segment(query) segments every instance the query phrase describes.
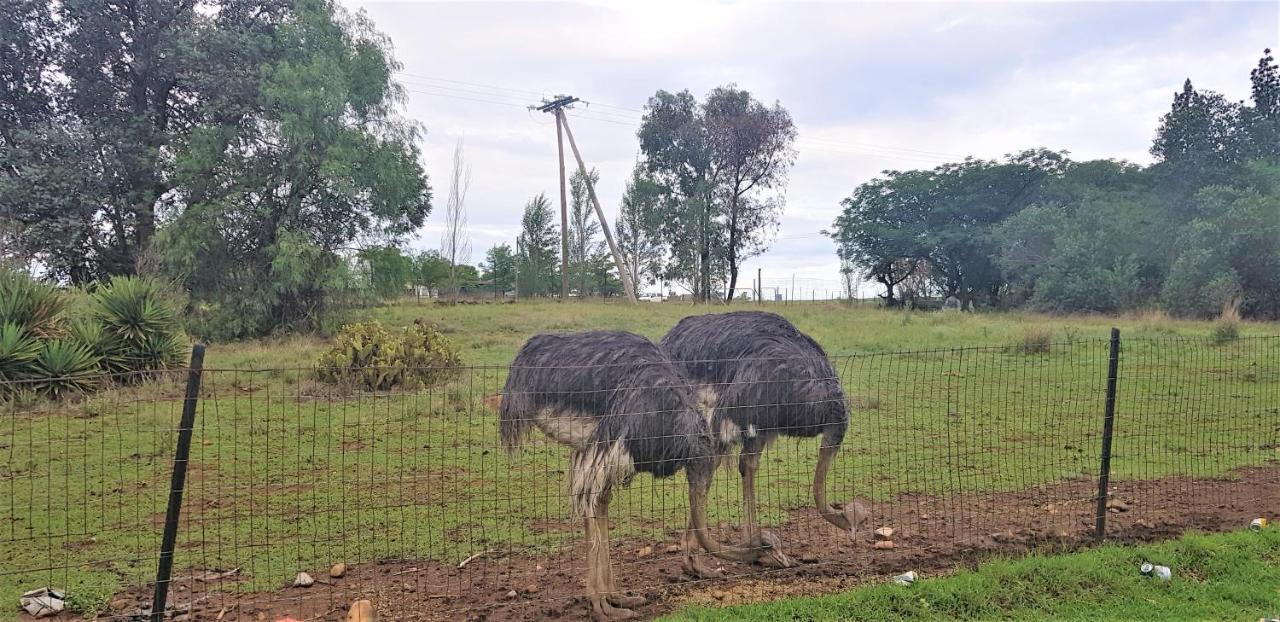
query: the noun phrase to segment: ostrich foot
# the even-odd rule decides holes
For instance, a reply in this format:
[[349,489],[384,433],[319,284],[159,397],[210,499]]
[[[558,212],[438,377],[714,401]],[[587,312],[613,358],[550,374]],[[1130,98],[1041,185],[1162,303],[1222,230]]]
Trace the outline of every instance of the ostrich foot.
[[607,598],[602,595],[594,596],[591,602],[591,619],[595,622],[612,622],[612,621],[633,619],[640,616],[631,609],[615,607],[609,603]]

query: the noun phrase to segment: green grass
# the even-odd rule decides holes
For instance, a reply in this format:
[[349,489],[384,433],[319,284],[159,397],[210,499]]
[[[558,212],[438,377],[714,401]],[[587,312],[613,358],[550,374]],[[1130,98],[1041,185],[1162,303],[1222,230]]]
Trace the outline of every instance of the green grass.
[[[242,590],[273,589],[301,570],[391,558],[456,561],[490,547],[543,552],[575,537],[565,498],[565,449],[539,440],[511,458],[498,449],[495,417],[479,401],[502,387],[505,366],[525,339],[539,332],[610,328],[630,330],[657,339],[683,315],[723,309],[672,304],[538,303],[447,306],[406,304],[375,309],[369,315],[395,327],[421,316],[437,322],[459,344],[465,364],[479,366],[446,386],[425,392],[344,396],[312,380],[308,368],[324,348],[324,340],[302,337],[210,346],[204,392],[193,441],[192,470],[176,562],[179,569],[243,569]],[[830,483],[837,501],[859,493],[883,499],[911,491],[929,494],[1013,490],[1095,474],[1107,356],[1105,339],[1112,324],[1125,331],[1113,474],[1117,480],[1181,474],[1211,476],[1276,458],[1274,419],[1280,399],[1280,346],[1248,337],[1277,333],[1275,324],[1241,323],[1239,339],[1211,346],[1212,323],[1180,322],[1150,315],[1127,318],[1063,318],[1024,314],[916,314],[818,304],[766,307],[784,314],[839,357],[836,366],[855,404],[854,423]],[[77,593],[88,610],[119,589],[144,582],[153,575],[180,404],[180,377],[138,387],[114,389],[80,403],[7,410],[0,428],[0,499],[0,557],[29,572],[0,571],[0,602],[13,602],[19,592],[48,584]],[[657,482],[641,475],[613,504],[617,536],[659,537],[684,523],[686,495],[681,478]],[[777,523],[789,509],[805,506],[817,441],[786,442],[770,450],[762,473],[762,520]],[[740,500],[736,476],[718,476],[710,510],[711,520],[737,522]],[[1038,347],[1023,347],[1031,333]]]
[[[1188,535],[1173,541],[1138,547],[1108,546],[1073,554],[990,561],[971,571],[962,571],[944,578],[926,578],[908,587],[887,583],[830,596],[796,598],[777,602],[720,608],[690,607],[663,619],[668,622],[760,621],[1027,620],[1093,621],[1108,620],[1252,620],[1280,616],[1280,530],[1273,528],[1260,533],[1247,531],[1214,535]],[[1144,561],[1171,567],[1173,579],[1166,583],[1140,575],[1138,567]]]

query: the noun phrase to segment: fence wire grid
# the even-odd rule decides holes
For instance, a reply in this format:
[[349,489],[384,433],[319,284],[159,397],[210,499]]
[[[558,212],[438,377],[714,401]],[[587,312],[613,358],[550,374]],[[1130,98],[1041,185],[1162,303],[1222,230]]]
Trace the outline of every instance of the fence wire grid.
[[[103,620],[189,618],[222,620],[339,619],[355,599],[369,598],[387,619],[584,618],[587,547],[582,520],[570,511],[570,450],[535,429],[523,448],[510,454],[498,439],[498,416],[484,401],[503,390],[507,367],[466,367],[431,389],[370,393],[319,383],[313,369],[202,369],[196,399],[183,399],[190,370],[171,370],[73,401],[8,400],[0,430],[0,557],[0,620],[17,619],[20,594],[44,586],[65,592],[69,609]],[[1248,337],[1217,345],[1201,338],[1125,338],[1118,359],[1107,485],[1100,489],[1111,342],[1105,339],[1056,342],[1035,353],[1003,346],[889,352],[830,357],[846,395],[851,423],[827,480],[828,498],[840,502],[862,499],[871,515],[854,536],[820,518],[810,493],[820,440],[780,436],[762,455],[756,480],[760,522],[796,566],[777,568],[705,558],[729,579],[867,579],[916,569],[926,575],[993,552],[1016,552],[1046,545],[1064,549],[1094,543],[1101,517],[1107,537],[1134,540],[1174,536],[1188,529],[1231,530],[1280,511],[1280,337]],[[640,473],[612,492],[608,540],[618,590],[650,600],[638,610],[647,617],[669,609],[675,593],[696,600],[719,582],[682,573],[681,535],[690,518],[684,474],[658,479]],[[151,611],[184,403],[195,407],[190,442],[166,612]],[[722,543],[744,540],[743,490],[734,450],[722,455],[706,501],[711,535]],[[6,395],[23,394],[21,382],[0,387]],[[315,581],[308,588],[294,585],[304,571]]]

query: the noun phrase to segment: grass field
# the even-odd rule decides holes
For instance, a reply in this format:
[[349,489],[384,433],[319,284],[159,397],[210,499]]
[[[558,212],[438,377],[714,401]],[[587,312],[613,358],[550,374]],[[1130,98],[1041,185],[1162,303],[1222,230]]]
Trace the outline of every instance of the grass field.
[[[986,562],[973,571],[963,571],[944,578],[926,578],[909,587],[888,583],[831,596],[800,598],[770,603],[720,608],[692,607],[662,619],[666,622],[769,621],[802,621],[987,620],[1026,621],[1051,619],[1062,621],[1149,620],[1187,621],[1272,619],[1280,615],[1280,530],[1271,529],[1258,533],[1249,531],[1212,535],[1188,535],[1173,541],[1137,547],[1107,546],[1080,553]],[[1168,583],[1140,575],[1139,566],[1145,561],[1170,567],[1174,576]]]
[[[177,565],[186,569],[244,569],[243,590],[276,588],[300,569],[397,558],[455,561],[494,546],[540,551],[574,537],[564,493],[565,450],[541,442],[511,458],[498,449],[495,417],[478,403],[503,385],[505,365],[525,339],[539,332],[603,328],[626,329],[657,339],[682,316],[714,309],[665,303],[633,308],[617,303],[541,303],[444,306],[405,304],[374,309],[369,315],[395,327],[421,317],[439,322],[473,367],[447,386],[415,394],[341,395],[311,380],[308,368],[324,348],[323,339],[293,338],[209,346],[204,393],[197,422]],[[1116,478],[1152,478],[1172,474],[1215,475],[1275,458],[1280,387],[1280,341],[1249,338],[1280,333],[1275,325],[1245,323],[1241,339],[1213,346],[1211,323],[1179,322],[1158,316],[1123,318],[1060,318],[1023,314],[913,314],[819,304],[775,307],[832,353],[855,408],[853,425],[831,483],[836,500],[857,493],[883,499],[911,491],[934,495],[1019,489],[1096,473],[1109,328],[1116,324],[1125,334],[1114,471]],[[0,435],[0,488],[11,501],[0,505],[0,558],[17,561],[0,570],[0,602],[12,602],[22,590],[50,584],[70,590],[82,610],[93,610],[119,589],[151,579],[167,491],[181,391],[181,377],[140,387],[116,389],[76,404],[10,408]],[[685,494],[680,481],[640,479],[615,499],[616,535],[654,535],[684,526]],[[788,509],[804,506],[816,445],[808,441],[775,447],[761,477],[780,483],[762,497],[762,519],[777,523]],[[736,477],[718,477],[711,520],[737,521],[739,502]],[[1049,344],[1046,352],[1027,352],[1026,344]]]

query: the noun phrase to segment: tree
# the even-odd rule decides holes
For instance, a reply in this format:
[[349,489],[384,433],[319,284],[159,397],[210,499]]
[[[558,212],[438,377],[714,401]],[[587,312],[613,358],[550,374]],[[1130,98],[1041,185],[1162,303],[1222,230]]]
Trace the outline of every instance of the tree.
[[1251,72],[1251,87],[1253,106],[1249,110],[1251,151],[1250,155],[1275,161],[1280,160],[1280,67],[1276,63],[1270,48],[1266,48],[1256,67]]
[[437,250],[429,250],[419,254],[415,259],[414,263],[416,284],[427,289],[429,295],[439,295],[450,277],[451,265]]
[[171,156],[198,117],[201,101],[192,54],[202,30],[212,25],[195,10],[195,0],[125,0],[102,2],[95,0],[69,0],[58,4],[57,13],[65,32],[59,51],[58,69],[66,76],[64,98],[69,112],[96,148],[92,156],[104,163],[93,187],[99,210],[93,215],[107,223],[101,233],[89,234],[106,239],[97,243],[100,272],[110,274],[133,273],[136,260],[148,247],[157,227],[157,210],[161,202],[175,186]]
[[430,189],[418,159],[418,127],[395,114],[401,91],[390,79],[398,65],[389,52],[389,44],[364,15],[350,16],[327,0],[299,0],[276,26],[259,31],[260,48],[272,51],[267,61],[252,69],[256,83],[243,88],[252,97],[217,99],[201,111],[204,122],[176,148],[175,181],[182,190],[183,207],[157,237],[157,249],[164,270],[187,286],[194,306],[225,327],[217,333],[232,336],[259,334],[281,327],[313,327],[326,308],[326,291],[338,262],[335,253],[360,237],[394,239],[420,227],[430,210]]
[[796,130],[788,112],[776,102],[770,108],[752,98],[750,93],[731,84],[711,91],[703,105],[703,120],[718,184],[715,195],[720,202],[727,239],[724,247],[728,278],[725,302],[732,301],[742,261],[767,249],[766,236],[776,228],[783,203],[781,189],[785,185],[787,171],[794,162]]
[[661,222],[662,190],[656,183],[647,177],[642,166],[637,164],[626,187],[615,227],[619,248],[632,281],[637,287],[658,281],[662,279],[664,249],[660,239]]
[[687,282],[696,300],[710,300],[718,248],[722,248],[723,228],[716,218],[714,197],[716,180],[708,137],[697,100],[686,90],[673,94],[659,89],[647,102],[638,135],[646,173],[663,191],[663,217],[659,233],[668,255],[666,279]]
[[403,295],[406,287],[415,281],[416,273],[414,260],[403,253],[399,248],[389,245],[380,245],[363,249],[358,252],[357,257],[367,268],[373,293],[382,300],[390,299]]
[[517,259],[510,246],[506,244],[492,246],[487,252],[485,261],[482,265],[483,279],[491,283],[496,297],[502,297],[510,286],[514,285],[515,269]]
[[766,249],[767,235],[775,228],[782,209],[786,173],[793,162],[796,131],[788,113],[776,102],[770,108],[755,100],[750,93],[731,84],[713,90],[701,104],[686,90],[675,94],[660,90],[648,101],[638,134],[646,175],[663,191],[658,233],[668,255],[666,278],[689,282],[697,300],[710,300],[713,286],[726,285],[725,301],[731,300],[742,261]]
[[538,194],[527,203],[524,209],[522,220],[522,232],[519,238],[519,292],[525,296],[536,296],[545,295],[554,290],[557,278],[556,267],[558,259],[558,231],[550,203],[544,194]]
[[569,263],[571,282],[576,283],[580,296],[586,296],[588,292],[588,284],[593,270],[592,263],[596,256],[607,251],[603,240],[598,237],[601,231],[600,224],[592,219],[592,207],[589,202],[588,185],[594,187],[598,182],[600,173],[594,168],[589,171],[588,176],[584,177],[579,169],[570,176]]
[[1176,205],[1183,206],[1192,194],[1201,187],[1226,181],[1243,162],[1248,151],[1248,137],[1242,122],[1243,111],[1241,106],[1212,91],[1197,91],[1188,78],[1179,93],[1175,94],[1170,112],[1162,117],[1151,152],[1160,162],[1160,175],[1171,199]]
[[467,226],[465,199],[471,180],[471,167],[465,162],[462,143],[460,139],[455,147],[449,193],[446,205],[445,226],[441,243],[442,254],[450,263],[450,294],[452,299],[456,299],[458,292],[456,265],[470,261],[471,244]]

